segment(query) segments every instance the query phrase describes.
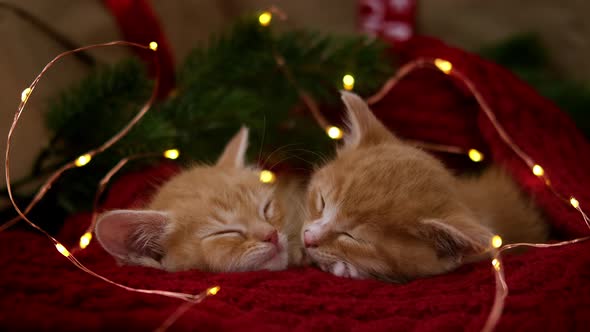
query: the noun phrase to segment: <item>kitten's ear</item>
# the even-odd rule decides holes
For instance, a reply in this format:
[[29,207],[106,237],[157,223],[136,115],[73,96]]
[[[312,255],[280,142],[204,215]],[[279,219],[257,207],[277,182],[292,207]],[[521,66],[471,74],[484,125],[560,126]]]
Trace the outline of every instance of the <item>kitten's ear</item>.
[[449,256],[458,257],[483,253],[489,247],[491,239],[493,235],[488,229],[476,223],[465,223],[461,225],[452,225],[439,219],[425,219],[418,222],[417,228],[418,236],[434,242],[435,248],[440,257],[445,257]]
[[164,249],[162,245],[162,239],[170,218],[167,213],[157,211],[127,210],[115,210],[104,213],[100,216],[96,225],[95,232],[98,240],[106,251],[119,260],[117,261],[151,266],[158,265],[164,253]]
[[378,144],[387,141],[393,141],[397,140],[393,134],[376,118],[364,100],[357,95],[351,92],[341,91],[341,97],[347,109],[347,116],[346,121],[349,129],[348,133],[344,136],[344,149],[353,149],[363,145],[368,146]]
[[245,163],[245,153],[248,145],[248,141],[249,129],[243,126],[239,131],[226,145],[222,154],[219,158],[216,164],[219,166],[226,166],[238,168],[244,167]]

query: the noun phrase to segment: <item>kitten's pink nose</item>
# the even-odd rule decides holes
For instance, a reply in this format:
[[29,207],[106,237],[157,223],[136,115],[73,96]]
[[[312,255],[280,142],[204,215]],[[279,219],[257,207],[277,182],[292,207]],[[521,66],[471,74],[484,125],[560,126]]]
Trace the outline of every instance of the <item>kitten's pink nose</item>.
[[272,232],[268,233],[266,237],[264,238],[264,242],[269,242],[275,245],[275,246],[278,245],[278,234],[277,230],[273,230]]
[[306,248],[313,247],[317,247],[317,243],[316,243],[315,239],[312,234],[309,230],[306,230],[305,229],[303,239],[304,237],[304,244]]

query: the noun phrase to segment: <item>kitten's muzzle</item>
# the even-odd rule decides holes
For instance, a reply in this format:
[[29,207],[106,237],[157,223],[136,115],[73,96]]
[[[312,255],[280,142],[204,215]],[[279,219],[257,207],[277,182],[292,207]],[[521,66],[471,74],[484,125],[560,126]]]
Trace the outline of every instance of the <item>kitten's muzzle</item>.
[[273,244],[278,247],[278,234],[277,230],[273,230],[273,231],[267,234],[264,239],[263,242],[268,242]]
[[305,230],[304,234],[303,235],[304,244],[306,248],[310,248],[317,247],[317,240],[309,230]]

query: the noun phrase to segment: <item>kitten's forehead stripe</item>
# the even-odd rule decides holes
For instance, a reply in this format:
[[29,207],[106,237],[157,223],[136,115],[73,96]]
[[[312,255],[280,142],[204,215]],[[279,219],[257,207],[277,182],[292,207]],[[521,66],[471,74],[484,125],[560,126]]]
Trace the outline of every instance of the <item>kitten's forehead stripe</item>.
[[208,220],[214,221],[218,224],[224,225],[231,224],[235,218],[235,215],[229,211],[225,210],[217,209],[219,210],[215,210],[211,211],[211,214],[212,218],[208,218]]
[[230,210],[232,205],[231,202],[220,197],[211,197],[209,200],[210,204],[216,208],[226,210]]

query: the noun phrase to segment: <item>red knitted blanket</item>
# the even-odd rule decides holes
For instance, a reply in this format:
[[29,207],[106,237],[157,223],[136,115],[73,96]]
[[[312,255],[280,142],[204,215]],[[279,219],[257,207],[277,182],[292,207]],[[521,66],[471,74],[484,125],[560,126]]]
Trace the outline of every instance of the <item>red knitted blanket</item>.
[[[76,256],[88,267],[118,282],[132,286],[195,293],[215,285],[222,286],[219,293],[192,307],[172,325],[171,330],[186,331],[200,330],[305,331],[366,331],[417,330],[421,331],[462,330],[477,331],[482,327],[492,305],[495,287],[491,264],[486,261],[464,266],[453,273],[399,285],[369,280],[362,281],[339,278],[311,268],[282,271],[217,274],[198,272],[168,273],[143,267],[121,267],[95,242]],[[20,231],[0,233],[0,330],[92,331],[97,330],[154,330],[182,303],[178,300],[124,291],[81,272],[54,250],[52,243],[39,234]],[[378,116],[401,136],[469,148],[476,148],[512,173],[524,190],[535,197],[560,238],[572,238],[590,234],[578,212],[555,196],[501,140],[470,94],[460,83],[436,71],[422,70],[407,77],[373,108]],[[423,56],[448,59],[474,82],[513,140],[543,168],[557,192],[575,196],[583,207],[590,203],[590,145],[566,115],[511,74],[491,63],[432,39],[418,38],[406,45],[401,52],[405,60]],[[579,244],[556,248],[531,250],[519,256],[504,256],[504,267],[510,292],[497,330],[590,330],[590,241]],[[167,165],[127,176],[112,186],[105,208],[120,208],[134,205],[152,191],[154,180],[164,180],[176,169]],[[73,245],[89,222],[88,213],[69,218],[59,240]]]

